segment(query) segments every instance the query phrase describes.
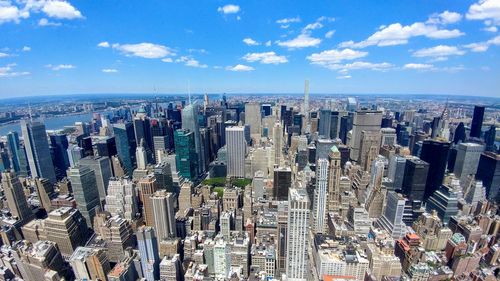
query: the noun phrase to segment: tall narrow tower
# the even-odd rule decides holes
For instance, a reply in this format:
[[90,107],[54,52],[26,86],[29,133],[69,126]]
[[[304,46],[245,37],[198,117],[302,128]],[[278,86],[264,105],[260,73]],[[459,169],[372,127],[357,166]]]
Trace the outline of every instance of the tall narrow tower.
[[305,80],[304,91],[304,98],[303,113],[305,117],[305,126],[306,130],[305,131],[306,133],[310,132],[310,128],[309,111],[309,80]]

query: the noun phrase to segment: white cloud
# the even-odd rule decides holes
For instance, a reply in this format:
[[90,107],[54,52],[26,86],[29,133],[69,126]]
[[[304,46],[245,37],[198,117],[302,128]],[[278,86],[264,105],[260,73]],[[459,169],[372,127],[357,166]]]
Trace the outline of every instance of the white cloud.
[[490,46],[500,46],[500,35],[497,36],[487,41],[483,42],[473,43],[463,46],[469,49],[473,52],[484,52],[488,50]]
[[38,22],[38,25],[41,26],[60,26],[61,24],[62,23],[52,22],[45,18],[41,18]]
[[408,63],[403,66],[404,69],[424,70],[428,70],[433,68],[435,67],[431,64],[412,63],[411,63]]
[[328,50],[318,53],[314,53],[307,57],[307,58],[312,64],[316,64],[326,66],[333,64],[337,64],[345,60],[353,60],[367,56],[369,54],[366,52],[349,49],[345,49],[341,50],[331,49],[333,50]]
[[311,37],[310,34],[306,33],[301,33],[301,34],[296,37],[296,38],[286,41],[279,41],[275,42],[280,46],[285,47],[292,49],[299,48],[311,47],[314,47],[320,44],[322,40],[318,38]]
[[464,33],[457,29],[450,30],[446,29],[439,29],[437,26],[420,22],[416,22],[411,25],[404,26],[399,23],[395,23],[388,26],[381,26],[379,30],[365,40],[357,43],[350,41],[343,42],[338,46],[342,48],[348,47],[355,48],[362,48],[375,45],[380,47],[407,44],[409,39],[413,37],[422,36],[434,39],[446,39],[459,37],[464,35]]
[[301,21],[300,17],[296,17],[292,18],[285,18],[277,20],[276,23],[280,24],[280,27],[284,29],[288,28],[289,27],[291,23],[296,23],[301,22]]
[[483,28],[484,31],[493,32],[491,33],[496,33],[498,30],[499,29],[495,26],[491,26]]
[[102,69],[102,72],[105,73],[117,73],[118,71],[117,69],[105,68],[107,69]]
[[323,26],[324,25],[319,22],[314,22],[316,23],[312,23],[305,26],[307,27],[304,27],[304,30],[312,30],[319,29],[323,27]]
[[194,58],[186,56],[183,56],[176,60],[176,62],[180,63],[184,63],[185,66],[193,67],[198,68],[206,68],[209,66],[205,64],[202,64]]
[[50,17],[54,18],[63,19],[72,19],[83,18],[81,12],[74,7],[69,3],[65,1],[54,0],[50,0],[45,2],[45,4],[41,10]]
[[266,44],[263,44],[267,47],[270,47],[272,44],[271,40],[268,41],[264,43]]
[[239,12],[240,11],[240,7],[237,5],[231,4],[229,4],[218,8],[217,11],[224,14],[234,14]]
[[339,70],[339,72],[344,73],[345,73],[350,70],[361,70],[366,69],[371,70],[382,71],[390,69],[394,67],[395,66],[391,64],[386,62],[380,63],[373,63],[360,61],[356,61],[356,62],[345,64],[334,64],[322,65],[325,67],[332,70]]
[[140,43],[136,44],[122,44],[124,45],[116,44],[111,45],[114,49],[118,50],[127,56],[133,56],[145,58],[152,59],[162,58],[173,54],[170,48],[162,45],[150,43]]
[[352,76],[350,75],[343,75],[341,76],[337,76],[336,79],[343,80],[352,78]]
[[421,49],[414,52],[413,55],[415,57],[445,57],[455,55],[459,56],[464,54],[467,53],[463,50],[462,50],[455,46],[441,45],[439,45],[434,47]]
[[431,15],[427,23],[434,24],[443,24],[441,25],[451,24],[459,22],[462,18],[462,15],[458,13],[454,12],[451,12],[447,10],[439,14],[435,14]]
[[27,52],[31,51],[31,47],[27,46],[23,46],[22,50],[23,52]]
[[274,52],[265,52],[261,53],[248,53],[242,58],[248,62],[255,62],[257,61],[263,64],[279,64],[286,63],[288,62],[287,57],[278,55]]
[[256,41],[251,38],[247,37],[248,38],[244,38],[242,41],[246,44],[250,46],[255,46],[260,45],[260,43]]
[[70,69],[72,69],[76,68],[76,66],[69,64],[63,64],[55,65],[49,64],[45,66],[45,67],[49,68],[55,71]]
[[0,53],[0,58],[10,57],[9,56],[9,54],[1,52]]
[[228,66],[227,65],[226,70],[237,72],[246,72],[256,70],[253,67],[245,65],[239,64],[238,64],[234,66]]
[[320,22],[325,21],[330,22],[334,22],[335,20],[335,18],[331,17],[322,16],[318,18],[317,21]]
[[110,46],[109,42],[105,41],[101,42],[96,46],[104,48],[109,48],[111,45]]
[[479,0],[478,3],[472,4],[469,9],[465,17],[470,20],[489,20],[493,21],[496,25],[500,25],[500,1],[496,0]]
[[19,23],[21,19],[24,19],[29,17],[29,11],[20,10],[17,6],[11,5],[10,1],[0,1],[0,24],[4,23],[9,22]]
[[28,75],[31,73],[27,72],[17,72],[12,69],[17,65],[14,63],[11,64],[7,64],[6,66],[0,66],[0,78],[4,78],[22,76]]
[[335,30],[331,30],[329,31],[325,34],[325,38],[329,38],[328,39],[332,38],[335,32]]
[[163,58],[162,61],[168,63],[174,62],[173,61],[173,59],[168,57],[169,58]]

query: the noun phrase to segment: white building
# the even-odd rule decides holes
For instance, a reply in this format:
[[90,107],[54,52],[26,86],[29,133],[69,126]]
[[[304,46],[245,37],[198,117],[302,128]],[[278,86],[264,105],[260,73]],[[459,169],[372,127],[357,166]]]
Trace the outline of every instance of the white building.
[[214,271],[217,275],[217,278],[225,279],[229,272],[231,264],[231,260],[230,249],[229,245],[222,239],[218,239],[215,244],[213,248],[214,260],[213,258],[214,264]]
[[137,199],[135,191],[135,185],[130,179],[126,178],[111,178],[108,185],[108,194],[106,195],[106,199],[105,210],[109,212],[113,216],[118,215],[123,218],[130,221],[135,219],[138,212]]
[[171,237],[176,237],[176,227],[174,207],[174,197],[172,193],[169,193],[164,190],[162,190],[154,193],[151,197],[151,202],[153,209],[154,224],[157,238],[159,242],[164,239]]
[[226,132],[227,162],[227,175],[230,177],[245,177],[245,165],[246,145],[245,134],[243,126],[234,126],[226,128]]
[[300,280],[307,280],[309,268],[307,257],[309,248],[308,244],[310,239],[308,230],[310,213],[309,206],[310,203],[305,189],[293,189],[295,188],[289,190],[288,223],[286,265],[286,270],[287,280],[293,281]]
[[328,181],[329,161],[326,159],[318,159],[317,163],[316,174],[316,187],[314,191],[313,214],[313,229],[315,233],[322,233],[325,231],[326,227],[327,201],[328,203]]

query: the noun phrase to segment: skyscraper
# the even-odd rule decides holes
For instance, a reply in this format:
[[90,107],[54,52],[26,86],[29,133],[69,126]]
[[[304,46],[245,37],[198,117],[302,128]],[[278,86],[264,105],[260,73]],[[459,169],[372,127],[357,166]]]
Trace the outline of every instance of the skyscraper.
[[49,213],[47,219],[44,220],[45,228],[47,235],[47,240],[56,242],[63,256],[69,257],[78,246],[83,246],[87,242],[88,228],[84,218],[78,210],[68,207],[62,207]]
[[97,185],[97,189],[99,193],[99,197],[101,208],[103,210],[103,204],[105,201],[109,180],[113,175],[110,158],[105,156],[104,157],[98,156],[88,156],[79,160],[79,165],[82,167],[87,167],[94,172],[95,177],[95,181]]
[[450,147],[450,142],[444,140],[438,139],[433,140],[425,140],[423,143],[422,150],[420,156],[421,159],[429,164],[428,177],[427,175],[426,187],[424,195],[424,200],[426,200],[440,187],[443,182],[445,172],[448,160],[448,155]]
[[14,172],[7,171],[2,173],[2,187],[6,197],[9,208],[13,216],[17,217],[22,224],[26,223],[33,218],[33,213],[30,207],[27,202],[22,185],[17,177]]
[[290,167],[279,167],[274,169],[273,180],[273,197],[276,200],[287,200],[292,183],[292,172]]
[[147,281],[152,281],[159,280],[159,267],[160,259],[159,254],[158,243],[157,238],[155,234],[154,228],[150,227],[145,227],[143,226],[138,229],[136,234],[137,236],[138,247],[141,259],[141,266],[143,271],[144,277]]
[[118,155],[120,159],[125,167],[128,174],[132,173],[136,166],[136,160],[135,153],[137,145],[134,133],[134,127],[132,123],[126,122],[128,123],[123,123],[113,124],[113,130],[116,142],[117,149]]
[[437,211],[437,214],[444,224],[448,224],[450,217],[455,215],[459,212],[458,205],[458,191],[447,185],[443,185],[429,197],[426,207],[427,212],[431,213],[433,210]]
[[93,222],[94,217],[99,209],[100,207],[99,191],[98,190],[94,171],[88,167],[84,166],[77,166],[69,169],[68,172],[68,176],[73,190],[73,194],[76,202],[78,210],[81,212],[82,216],[86,219],[87,225],[91,226]]
[[50,137],[50,146],[53,153],[53,157],[56,175],[57,179],[61,179],[65,177],[67,168],[70,167],[70,164],[68,155],[67,150],[69,146],[68,140],[66,134],[52,134],[48,137]]
[[379,132],[381,127],[382,115],[382,111],[364,110],[358,110],[354,115],[352,131],[352,136],[350,144],[351,148],[351,153],[350,158],[358,162],[359,157],[363,131],[370,132]]
[[19,136],[17,132],[13,131],[7,134],[7,147],[10,155],[13,168],[16,173],[19,173],[20,171],[19,153],[20,145]]
[[318,159],[316,167],[316,186],[314,190],[313,213],[313,229],[315,233],[323,233],[326,228],[326,223],[328,207],[329,198],[328,181],[329,163],[327,159]]
[[137,215],[139,211],[137,203],[137,199],[135,187],[134,183],[130,179],[126,178],[111,178],[108,185],[108,194],[106,195],[106,199],[105,210],[109,212],[113,216],[119,216],[127,220],[131,221],[137,218]]
[[154,223],[158,241],[167,239],[172,237],[176,237],[176,227],[174,205],[174,197],[172,193],[169,193],[164,190],[160,190],[155,192],[151,197],[151,201],[153,209]]
[[253,139],[259,139],[261,135],[262,131],[261,126],[261,107],[259,103],[246,103],[245,106],[245,123],[246,125],[250,125],[250,132]]
[[21,129],[25,145],[32,177],[40,177],[49,179],[52,183],[56,183],[56,177],[54,167],[50,153],[45,126],[43,123],[30,121],[31,120],[21,120]]
[[341,154],[337,147],[338,146],[332,146],[330,150],[329,159],[328,186],[328,201],[327,212],[335,212],[339,210],[340,202],[340,179],[342,175],[341,166]]
[[386,199],[386,206],[383,214],[381,218],[377,220],[376,225],[386,230],[394,239],[398,239],[402,237],[405,233],[405,225],[403,221],[403,216],[405,205],[406,199],[402,195],[392,191],[388,191]]
[[155,193],[157,189],[156,178],[153,173],[149,175],[144,177],[140,179],[138,183],[138,187],[140,198],[142,205],[144,221],[147,226],[154,226],[154,219],[153,208],[151,200],[151,196]]
[[492,152],[484,152],[480,157],[479,163],[477,168],[476,179],[482,181],[484,186],[486,190],[487,198],[496,202],[500,204],[500,155]]
[[326,138],[330,138],[331,122],[331,115],[332,113],[330,109],[320,109],[319,113],[319,117],[318,132],[319,136],[322,136]]
[[[135,136],[135,141],[138,145],[143,139],[144,143],[144,148],[149,152],[152,152],[153,146],[153,142],[152,138],[150,120],[142,106],[137,113],[133,120]],[[149,156],[148,161],[150,164],[153,159],[153,154],[149,153],[148,156]]]
[[183,108],[182,113],[182,130],[188,130],[193,133],[194,142],[197,159],[196,163],[197,165],[197,170],[198,174],[203,173],[206,169],[206,165],[209,163],[206,163],[204,149],[209,149],[203,146],[200,133],[200,129],[198,121],[198,105],[195,103],[190,104]]
[[196,179],[198,176],[198,158],[195,145],[194,133],[188,130],[180,129],[175,131],[174,136],[175,145],[176,151],[176,165],[177,169],[182,176],[187,179],[192,180]]
[[288,212],[288,224],[286,258],[286,271],[287,279],[292,281],[297,280],[308,280],[309,267],[308,262],[309,237],[308,232],[310,212],[309,206],[310,202],[305,189],[290,189],[288,200],[289,201]]
[[411,200],[416,200],[423,201],[425,192],[427,177],[428,176],[429,164],[417,158],[411,158],[404,161],[406,162],[404,170],[404,174],[402,184],[402,192]]
[[241,178],[245,176],[245,166],[246,144],[243,126],[235,126],[226,128],[226,136],[227,158],[227,175],[230,177],[237,177]]
[[458,146],[456,158],[453,173],[463,182],[466,180],[467,176],[476,174],[479,161],[481,154],[484,150],[484,146],[480,144],[474,143],[460,143]]
[[474,106],[474,110],[471,124],[470,137],[479,138],[481,137],[481,131],[483,122],[485,107],[483,106]]

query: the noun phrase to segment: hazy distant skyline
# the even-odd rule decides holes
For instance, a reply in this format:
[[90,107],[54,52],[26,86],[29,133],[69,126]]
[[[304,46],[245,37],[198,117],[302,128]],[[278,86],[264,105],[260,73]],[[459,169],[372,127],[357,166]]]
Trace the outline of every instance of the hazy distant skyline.
[[500,98],[500,34],[500,0],[452,1],[313,1],[131,1],[121,2],[104,0],[97,2],[80,0],[64,1],[26,0],[20,1],[0,0],[0,97],[89,93],[182,93],[190,90],[194,93],[302,93],[304,79],[310,79],[312,93],[362,93],[390,94],[394,93],[492,96]]

